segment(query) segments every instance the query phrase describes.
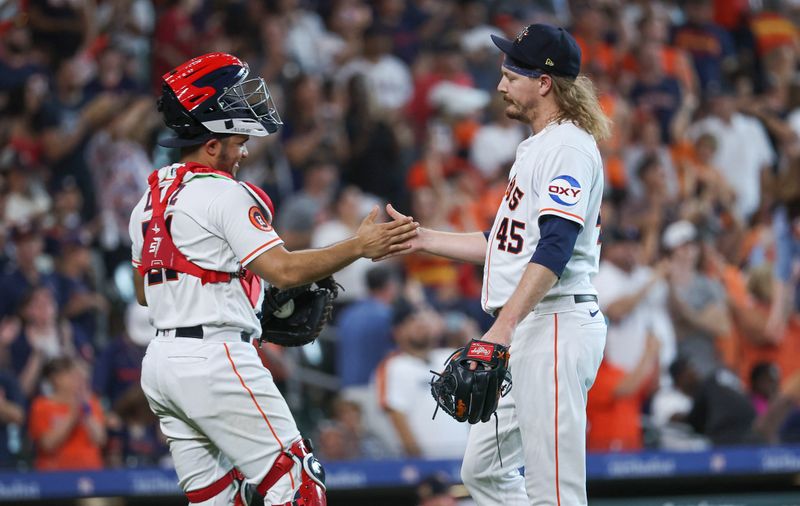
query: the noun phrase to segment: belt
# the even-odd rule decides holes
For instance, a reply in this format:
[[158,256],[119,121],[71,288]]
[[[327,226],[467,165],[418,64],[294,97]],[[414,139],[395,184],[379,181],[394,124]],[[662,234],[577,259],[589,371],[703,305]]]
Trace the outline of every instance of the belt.
[[[594,302],[598,302],[598,297],[593,294],[578,294],[572,296],[574,303],[578,304],[579,303]],[[562,297],[570,297],[568,296],[553,296],[549,298],[545,297],[541,302],[557,300]],[[503,308],[501,307],[494,311],[493,316],[498,317]]]
[[[169,331],[174,331],[174,337],[179,338],[187,338],[204,339],[204,330],[202,324],[190,327],[181,327],[173,329],[156,329],[156,337],[161,333],[167,334]],[[251,334],[242,331],[240,335],[242,342],[250,342]]]

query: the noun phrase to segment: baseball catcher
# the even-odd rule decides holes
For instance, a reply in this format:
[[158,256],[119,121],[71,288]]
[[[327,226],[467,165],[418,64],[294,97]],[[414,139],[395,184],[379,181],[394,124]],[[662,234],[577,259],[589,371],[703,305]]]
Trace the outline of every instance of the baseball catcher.
[[505,396],[511,389],[512,383],[511,374],[508,370],[509,351],[505,345],[473,339],[466,347],[459,348],[448,359],[443,373],[431,372],[435,375],[431,380],[431,394],[438,404],[434,416],[440,407],[459,422],[467,421],[471,424],[488,421],[495,412],[501,396]]
[[331,319],[333,302],[338,295],[339,286],[331,275],[310,284],[282,290],[272,286],[265,291],[261,317],[262,340],[289,347],[300,346],[311,343],[318,337],[324,326]]

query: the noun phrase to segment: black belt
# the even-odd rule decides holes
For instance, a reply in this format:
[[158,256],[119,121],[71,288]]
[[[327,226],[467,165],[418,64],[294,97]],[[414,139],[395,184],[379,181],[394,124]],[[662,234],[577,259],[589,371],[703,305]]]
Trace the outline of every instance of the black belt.
[[[573,298],[575,303],[597,302],[599,298],[595,295],[591,294],[582,294],[578,295],[574,295]],[[493,316],[496,317],[499,315],[502,310],[502,307],[494,311]],[[560,296],[555,296],[554,299]]]
[[[174,336],[177,338],[188,338],[203,339],[204,335],[203,325],[197,325],[190,327],[181,327],[173,329],[166,329],[156,330],[157,337],[161,331],[165,333],[170,330],[174,330]],[[242,331],[240,335],[242,342],[250,342],[251,334]]]

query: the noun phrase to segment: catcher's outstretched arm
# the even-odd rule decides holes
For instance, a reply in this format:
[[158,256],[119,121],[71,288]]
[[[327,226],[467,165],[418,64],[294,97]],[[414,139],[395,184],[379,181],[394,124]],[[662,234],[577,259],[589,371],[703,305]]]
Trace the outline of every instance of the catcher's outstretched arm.
[[362,257],[375,258],[408,248],[407,242],[417,235],[418,224],[410,218],[382,223],[375,223],[378,209],[377,205],[364,220],[355,235],[351,238],[324,248],[295,251],[291,252],[280,246],[267,250],[248,264],[247,268],[280,289],[285,289],[310,283],[329,276]]
[[[484,265],[485,261],[487,242],[485,235],[481,232],[459,233],[445,232],[419,227],[417,236],[410,241],[408,248],[380,257],[375,260],[381,260],[395,256],[421,251],[459,261],[467,262],[479,265]],[[398,221],[406,220],[408,217],[402,214],[390,204],[385,207],[390,217]]]

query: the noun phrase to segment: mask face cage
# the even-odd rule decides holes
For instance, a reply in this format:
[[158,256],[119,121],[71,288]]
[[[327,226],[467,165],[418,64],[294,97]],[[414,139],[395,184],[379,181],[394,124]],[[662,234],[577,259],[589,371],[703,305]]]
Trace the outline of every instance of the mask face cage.
[[252,117],[257,120],[266,128],[269,133],[274,133],[283,124],[268,88],[262,78],[258,77],[242,81],[225,91],[219,98],[219,104],[222,111],[227,112],[245,112],[247,116]]

